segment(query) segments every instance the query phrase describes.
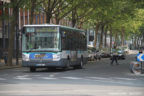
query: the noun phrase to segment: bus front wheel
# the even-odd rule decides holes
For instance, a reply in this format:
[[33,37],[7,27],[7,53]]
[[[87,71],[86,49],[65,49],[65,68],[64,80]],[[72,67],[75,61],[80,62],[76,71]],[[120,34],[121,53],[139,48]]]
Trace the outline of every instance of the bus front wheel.
[[35,72],[36,70],[36,68],[34,67],[30,67],[30,72]]

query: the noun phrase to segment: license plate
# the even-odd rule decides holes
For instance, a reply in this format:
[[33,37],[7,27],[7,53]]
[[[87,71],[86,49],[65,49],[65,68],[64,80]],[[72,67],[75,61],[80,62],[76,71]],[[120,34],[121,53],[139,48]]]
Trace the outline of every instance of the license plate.
[[45,66],[45,64],[36,64],[36,66]]

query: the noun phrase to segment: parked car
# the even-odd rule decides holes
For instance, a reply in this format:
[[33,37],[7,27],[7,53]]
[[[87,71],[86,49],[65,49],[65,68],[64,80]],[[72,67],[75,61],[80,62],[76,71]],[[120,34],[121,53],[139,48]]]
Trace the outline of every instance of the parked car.
[[105,50],[101,50],[101,57],[105,58],[109,58],[111,55],[109,51]]
[[95,49],[96,48],[88,48],[88,59],[89,61],[100,60],[101,58],[101,52],[100,51]]
[[128,47],[123,47],[123,49],[126,55],[127,54],[128,54],[130,50]]
[[118,49],[118,59],[125,59],[126,55],[124,54],[126,54],[124,50],[122,49]]
[[88,48],[88,60],[90,61],[94,61],[95,57],[95,50],[92,48]]
[[98,49],[95,54],[95,59],[97,60],[101,60],[101,53]]
[[[120,48],[118,48],[117,51],[118,59],[123,59],[123,61],[126,57],[126,54],[124,50]],[[111,58],[112,60],[112,55],[113,55],[111,51]]]

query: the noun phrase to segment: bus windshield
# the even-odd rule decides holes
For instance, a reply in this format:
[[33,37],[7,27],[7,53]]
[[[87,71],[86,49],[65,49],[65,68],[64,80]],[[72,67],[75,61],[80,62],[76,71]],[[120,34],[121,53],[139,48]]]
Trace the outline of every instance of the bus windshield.
[[59,51],[60,47],[59,41],[60,42],[59,38],[59,34],[57,30],[57,27],[33,27],[27,28],[26,26],[25,31],[23,35],[24,39],[23,37],[23,42],[26,42],[22,44],[26,44],[22,46],[24,47],[23,50],[28,51]]

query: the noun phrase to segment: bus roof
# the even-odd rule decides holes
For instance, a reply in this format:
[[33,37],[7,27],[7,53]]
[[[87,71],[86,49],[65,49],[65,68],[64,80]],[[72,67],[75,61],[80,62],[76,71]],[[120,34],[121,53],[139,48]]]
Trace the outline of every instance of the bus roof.
[[76,30],[81,31],[85,31],[80,29],[70,27],[68,26],[59,25],[51,24],[27,24],[29,25],[24,25],[24,27],[41,27],[46,26],[44,27],[49,26],[53,26],[63,28]]
[[37,26],[59,26],[61,25],[49,24],[27,24],[29,25],[24,25],[24,27],[28,27]]

